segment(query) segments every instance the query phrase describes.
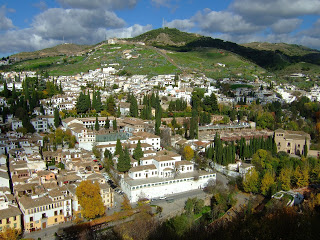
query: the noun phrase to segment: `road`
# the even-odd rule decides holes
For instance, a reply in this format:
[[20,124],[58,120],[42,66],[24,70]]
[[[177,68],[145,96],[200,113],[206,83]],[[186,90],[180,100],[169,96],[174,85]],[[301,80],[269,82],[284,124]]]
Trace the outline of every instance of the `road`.
[[[172,217],[180,213],[184,210],[185,202],[186,202],[188,198],[192,198],[197,197],[197,198],[206,199],[204,198],[208,195],[202,190],[198,189],[196,190],[190,191],[178,194],[176,194],[168,196],[166,200],[155,200],[151,202],[152,205],[156,205],[162,207],[161,219],[166,219],[170,217]],[[168,203],[167,199],[173,199],[173,201]]]
[[42,230],[23,234],[23,238],[28,239],[37,239],[54,240],[56,239],[54,234],[61,228],[63,228],[71,226],[74,223],[70,222],[66,222],[58,225],[52,226]]

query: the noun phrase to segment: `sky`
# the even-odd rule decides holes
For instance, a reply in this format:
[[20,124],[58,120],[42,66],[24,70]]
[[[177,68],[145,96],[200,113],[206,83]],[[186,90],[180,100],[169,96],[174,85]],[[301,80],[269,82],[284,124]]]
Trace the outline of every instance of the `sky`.
[[18,52],[33,51],[54,46],[62,43],[95,44],[112,37],[126,38],[136,36],[150,30],[160,28],[164,26],[190,32],[238,43],[257,42],[270,42],[274,43],[281,42],[303,45],[315,49],[320,49],[320,0],[37,0],[0,0],[0,56],[7,56]]

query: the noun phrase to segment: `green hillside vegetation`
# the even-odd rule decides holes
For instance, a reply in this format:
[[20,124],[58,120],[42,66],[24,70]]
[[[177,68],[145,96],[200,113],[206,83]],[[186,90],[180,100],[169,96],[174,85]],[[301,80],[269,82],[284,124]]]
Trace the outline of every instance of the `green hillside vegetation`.
[[294,44],[278,43],[257,42],[256,42],[252,42],[252,43],[241,44],[242,46],[251,48],[259,50],[273,51],[274,52],[279,51],[289,56],[301,56],[306,55],[312,53],[319,53],[319,51],[312,49],[308,48],[304,46]]
[[[171,51],[166,54],[176,63],[179,64],[184,71],[198,72],[206,74],[206,76],[216,78],[232,77],[236,78],[240,78],[253,79],[253,75],[257,75],[265,72],[265,70],[235,54],[227,51],[211,48],[202,48],[193,51],[185,52],[173,52]],[[217,65],[219,64],[225,64],[225,67]]]
[[[131,39],[125,44],[108,45],[104,41],[94,46],[83,46],[72,44],[64,44],[54,47],[30,53],[22,53],[10,56],[25,59],[10,66],[2,66],[1,69],[5,71],[10,70],[20,71],[25,70],[46,70],[52,75],[72,75],[107,66],[112,63],[119,63],[119,67],[128,75],[133,74],[142,74],[151,76],[161,74],[173,74],[178,72],[195,73],[203,73],[212,78],[220,79],[225,77],[252,80],[256,79],[257,75],[261,80],[268,75],[275,75],[277,80],[300,82],[286,79],[289,74],[301,72],[307,74],[312,81],[319,81],[320,52],[302,46],[286,44],[253,43],[241,45],[235,43],[189,33],[182,32],[176,29],[165,28],[150,31]],[[126,59],[124,54],[126,50],[134,57],[130,59]],[[146,46],[133,44],[140,41],[145,42]],[[225,63],[225,67],[220,65]]]
[[62,44],[51,48],[48,48],[37,51],[31,52],[23,52],[16,54],[13,55],[9,58],[16,58],[21,60],[39,58],[52,56],[71,55],[81,54],[84,51],[90,48],[91,47],[86,45],[68,44]]
[[[177,68],[173,65],[162,55],[154,49],[147,47],[131,45],[113,45],[101,44],[93,49],[89,50],[87,54],[83,56],[66,56],[46,57],[29,60],[20,61],[10,66],[3,67],[4,70],[12,70],[16,71],[31,70],[37,71],[40,70],[47,70],[50,75],[74,75],[83,72],[87,72],[94,69],[103,67],[113,63],[119,63],[121,69],[124,65],[124,70],[130,74],[141,74],[152,75],[165,74],[177,72]],[[138,58],[125,59],[123,52],[127,50],[132,52],[129,54]]]
[[170,45],[181,46],[193,41],[199,38],[200,36],[201,35],[182,32],[175,28],[162,28],[153,30],[150,31],[133,38],[127,40],[134,41],[141,41],[147,43],[145,44],[154,45]]

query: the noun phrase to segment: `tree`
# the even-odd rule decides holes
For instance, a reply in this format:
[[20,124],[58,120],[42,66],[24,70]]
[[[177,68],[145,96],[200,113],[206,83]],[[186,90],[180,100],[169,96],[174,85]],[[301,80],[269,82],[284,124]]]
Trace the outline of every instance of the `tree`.
[[117,131],[117,121],[115,118],[113,121],[113,130],[116,131]]
[[0,233],[0,240],[13,240],[20,239],[19,237],[20,233],[17,229],[8,227],[5,227]]
[[115,153],[115,155],[120,155],[121,151],[122,153],[123,151],[120,139],[117,139]]
[[129,152],[127,148],[125,148],[125,150],[121,152],[120,153],[118,160],[117,166],[117,170],[120,172],[127,172],[131,167],[131,162]]
[[59,110],[56,108],[55,107],[54,114],[54,124],[55,128],[58,128],[59,124],[60,126],[60,121]]
[[106,109],[109,114],[113,116],[115,116],[116,112],[116,106],[115,101],[113,96],[109,96],[106,102]]
[[98,131],[99,131],[100,127],[97,115],[96,117],[95,124],[95,130]]
[[303,152],[304,150],[303,154],[306,158],[308,154],[308,152],[307,139],[305,139],[304,149]]
[[258,193],[259,189],[259,175],[257,171],[253,168],[254,169],[250,169],[245,176],[245,178],[243,180],[243,187],[246,192],[249,192]]
[[271,189],[274,184],[275,183],[274,178],[271,172],[269,171],[267,171],[263,177],[261,181],[261,193],[266,196],[270,196],[272,193],[271,194]]
[[90,96],[89,99],[86,95],[81,92],[77,100],[77,101],[76,105],[77,113],[84,113],[89,110],[90,106]]
[[81,207],[81,212],[84,218],[91,219],[104,215],[105,211],[105,210],[100,193],[100,187],[98,183],[97,182],[93,183],[89,180],[84,180],[86,181],[82,181],[76,189],[76,195],[78,199],[78,201]]
[[105,127],[104,125],[105,129],[109,129],[110,127],[110,123],[108,117],[107,117],[105,121]]
[[137,160],[139,162],[141,161],[139,160],[143,157],[144,153],[144,152],[142,151],[141,144],[140,140],[139,140],[135,149],[134,150],[133,154],[133,158]]
[[133,94],[131,95],[130,104],[130,116],[133,117],[138,117],[138,106],[137,101]]
[[288,168],[282,168],[279,175],[279,179],[281,186],[282,189],[286,191],[290,190],[291,186],[291,181],[290,183],[291,177],[291,170]]
[[183,150],[183,154],[186,160],[189,161],[194,157],[194,153],[193,149],[189,146],[185,146]]

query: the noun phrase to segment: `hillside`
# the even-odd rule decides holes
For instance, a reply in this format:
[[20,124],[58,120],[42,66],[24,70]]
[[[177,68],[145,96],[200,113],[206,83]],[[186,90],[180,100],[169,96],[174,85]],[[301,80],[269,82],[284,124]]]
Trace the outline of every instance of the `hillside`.
[[66,44],[57,45],[57,46],[50,48],[43,49],[38,51],[30,52],[23,52],[10,56],[11,59],[16,59],[20,61],[22,60],[40,58],[47,57],[51,57],[65,55],[69,56],[72,55],[81,55],[81,53],[89,48],[90,48],[90,46],[84,45],[70,44],[66,43]]
[[179,31],[178,29],[172,28],[161,28],[159,29],[152,30],[133,38],[132,38],[126,40],[135,41],[139,42],[138,41],[146,43],[148,45],[160,45],[167,46],[165,45],[178,46],[183,46],[188,43],[200,38],[200,35],[196,34],[188,33]]
[[256,42],[251,42],[253,43],[249,43],[241,44],[242,46],[252,48],[257,50],[272,51],[274,52],[279,51],[289,56],[302,56],[313,53],[315,53],[316,54],[320,52],[317,50],[311,49],[304,46],[294,44],[278,43],[257,42]]
[[[0,67],[3,71],[43,70],[47,71],[52,75],[72,75],[107,66],[113,63],[119,63],[118,69],[122,68],[128,74],[142,74],[151,76],[159,74],[174,74],[178,72],[205,74],[209,77],[219,79],[227,77],[254,80],[257,76],[261,79],[271,75],[286,81],[288,75],[299,72],[308,75],[312,81],[318,81],[320,73],[319,67],[320,63],[320,52],[301,46],[286,44],[252,43],[240,45],[235,43],[189,33],[185,33],[175,29],[164,28],[150,31],[134,38],[123,39],[116,44],[109,44],[102,42],[94,46],[83,46],[72,44],[65,44],[42,50],[29,53],[22,53],[11,56],[23,59],[9,66]],[[305,79],[295,79],[296,82],[305,82]],[[147,45],[134,44],[142,41]],[[131,57],[127,58],[126,53],[130,53]]]

